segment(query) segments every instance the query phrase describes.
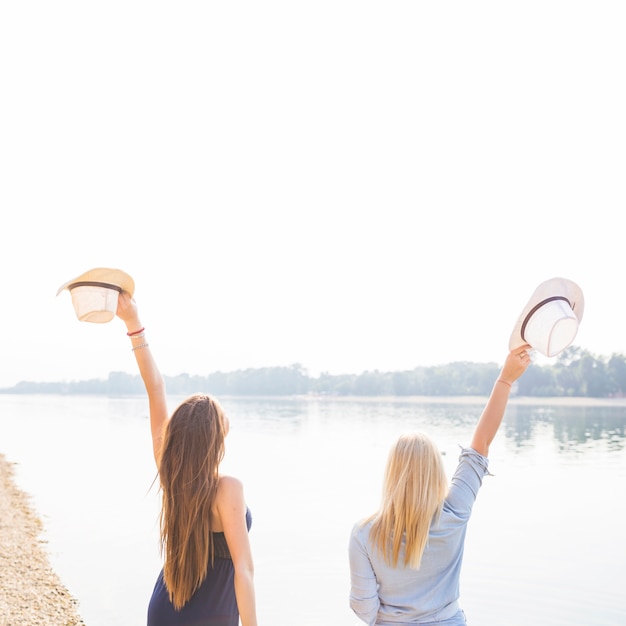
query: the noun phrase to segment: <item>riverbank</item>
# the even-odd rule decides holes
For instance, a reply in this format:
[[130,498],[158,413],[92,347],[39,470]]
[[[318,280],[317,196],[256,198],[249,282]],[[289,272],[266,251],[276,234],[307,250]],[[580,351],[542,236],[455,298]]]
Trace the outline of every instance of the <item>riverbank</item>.
[[[404,404],[445,404],[468,405],[484,405],[489,396],[348,396],[318,395],[303,395],[301,396],[292,396],[288,398],[300,398],[304,400],[311,399],[336,403],[344,402]],[[510,397],[508,405],[526,405],[580,407],[626,407],[626,397],[602,398],[577,396],[573,397],[565,396],[519,396],[514,393]],[[276,396],[267,397],[261,396],[251,396],[247,399],[269,398],[279,400],[286,397]],[[227,398],[239,398],[234,396],[222,396],[222,399]]]
[[0,543],[0,626],[76,626],[85,625],[78,612],[78,604],[61,582],[56,573],[52,570],[45,547],[45,541],[42,537],[43,526],[33,509],[28,496],[18,489],[14,481],[13,465],[0,453]]

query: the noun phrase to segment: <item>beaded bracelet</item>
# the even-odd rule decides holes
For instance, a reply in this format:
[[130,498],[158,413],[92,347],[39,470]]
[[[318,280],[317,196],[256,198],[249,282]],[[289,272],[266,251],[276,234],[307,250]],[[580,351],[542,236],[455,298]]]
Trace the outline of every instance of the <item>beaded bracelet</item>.
[[145,332],[142,332],[138,334],[134,334],[129,337],[132,339],[137,339],[145,337]]
[[142,348],[148,347],[149,345],[148,343],[144,343],[133,347],[132,350],[133,351],[135,351]]

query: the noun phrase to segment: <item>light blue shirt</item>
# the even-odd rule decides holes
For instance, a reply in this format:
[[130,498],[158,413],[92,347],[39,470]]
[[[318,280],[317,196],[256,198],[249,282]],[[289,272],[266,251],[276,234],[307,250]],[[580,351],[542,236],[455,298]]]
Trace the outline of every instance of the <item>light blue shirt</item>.
[[458,603],[460,574],[467,526],[473,505],[484,475],[488,474],[488,459],[471,448],[463,448],[438,522],[434,520],[429,533],[429,538],[418,570],[403,566],[404,546],[401,550],[397,566],[393,567],[387,564],[377,549],[368,541],[372,522],[363,525],[359,523],[354,526],[349,543],[349,554],[351,574],[350,606],[359,618],[371,626],[398,626],[436,623],[451,626],[467,624]]

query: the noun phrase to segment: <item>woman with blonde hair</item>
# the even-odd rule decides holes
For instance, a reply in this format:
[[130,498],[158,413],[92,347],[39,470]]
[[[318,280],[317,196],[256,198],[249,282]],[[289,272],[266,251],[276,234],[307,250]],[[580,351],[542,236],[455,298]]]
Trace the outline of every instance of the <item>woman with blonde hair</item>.
[[220,404],[208,394],[194,394],[185,400],[168,416],[164,381],[150,350],[134,299],[124,291],[118,297],[117,315],[124,322],[148,397],[153,448],[162,494],[160,526],[164,565],[155,585],[148,609],[147,626],[239,626],[257,626],[253,577],[253,563],[248,534],[251,523],[251,516],[245,502],[242,483],[236,478],[220,474],[219,467],[224,455],[229,422]]
[[351,579],[350,606],[359,618],[371,626],[426,625],[462,626],[466,624],[465,616],[458,603],[460,573],[467,525],[477,493],[488,470],[488,450],[504,416],[512,383],[520,377],[529,365],[528,344],[524,344],[509,353],[474,431],[470,447],[462,449],[457,467],[449,485],[439,450],[427,435],[420,433],[407,434],[399,437],[389,454],[384,481],[382,501],[378,511],[353,527],[349,545]]

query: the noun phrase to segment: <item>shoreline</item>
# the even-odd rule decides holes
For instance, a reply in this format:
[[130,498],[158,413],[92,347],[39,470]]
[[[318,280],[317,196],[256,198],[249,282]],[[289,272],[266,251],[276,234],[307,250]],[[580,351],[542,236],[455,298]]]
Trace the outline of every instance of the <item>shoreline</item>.
[[[261,394],[243,395],[222,394],[218,397],[223,399],[246,400],[313,400],[323,402],[351,402],[374,403],[380,402],[393,403],[426,404],[484,404],[489,395],[461,395],[457,396],[435,395],[431,396],[409,395],[337,395],[317,393],[305,393],[286,395],[265,395]],[[600,407],[615,408],[626,407],[626,396],[616,397],[568,396],[529,396],[517,395],[514,390],[509,397],[508,405],[540,405],[578,407]],[[115,399],[146,399],[145,394],[112,395],[103,393],[85,394],[73,393],[69,394],[53,393],[8,393],[0,389],[0,397],[8,396],[16,398],[24,396],[51,396],[68,398],[75,397],[83,398],[88,397]],[[188,394],[182,393],[172,393],[171,397],[173,401],[186,398]]]
[[[321,401],[374,403],[378,402],[416,404],[461,404],[471,405],[475,404],[482,405],[487,401],[489,396],[357,396],[308,395],[295,396],[250,396],[246,398],[290,398],[313,399]],[[626,407],[626,397],[601,398],[577,396],[520,396],[513,393],[509,397],[508,405],[539,405],[577,407],[600,407],[615,408]],[[240,398],[243,396],[220,396],[224,398]]]
[[0,545],[0,626],[28,626],[35,624],[42,626],[85,626],[78,612],[78,602],[69,592],[51,566],[42,535],[44,530],[43,525],[33,508],[29,496],[17,487],[14,478],[14,465],[0,452]]

